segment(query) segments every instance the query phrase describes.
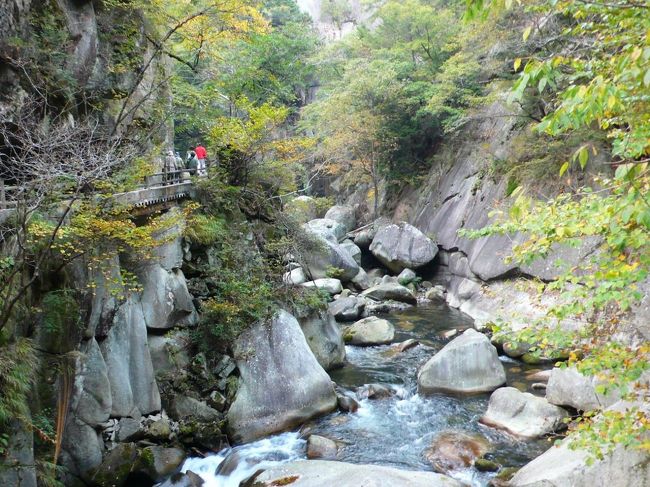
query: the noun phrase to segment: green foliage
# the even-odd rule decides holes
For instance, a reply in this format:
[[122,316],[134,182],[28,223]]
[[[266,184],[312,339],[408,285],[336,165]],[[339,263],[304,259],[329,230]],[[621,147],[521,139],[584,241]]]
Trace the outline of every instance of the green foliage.
[[68,333],[71,329],[71,325],[76,324],[79,318],[79,306],[73,291],[66,289],[52,291],[46,294],[43,298],[41,304],[43,320],[43,328],[45,332],[49,334]]
[[193,243],[207,246],[215,243],[223,239],[226,233],[226,223],[224,219],[214,216],[199,213],[195,213],[191,217],[186,226],[185,233],[185,237],[189,239]]
[[11,420],[29,417],[29,407],[28,396],[35,378],[35,373],[37,369],[37,358],[30,340],[22,338],[9,342],[5,342],[0,334],[0,426],[6,425]]

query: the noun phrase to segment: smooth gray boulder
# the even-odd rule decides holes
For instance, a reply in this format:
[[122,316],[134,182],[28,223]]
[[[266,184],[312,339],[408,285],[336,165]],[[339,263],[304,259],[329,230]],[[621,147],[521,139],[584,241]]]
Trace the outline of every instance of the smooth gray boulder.
[[336,277],[345,282],[352,280],[359,271],[359,266],[346,250],[343,249],[338,243],[328,240],[321,236],[316,236],[315,239],[318,244],[313,250],[303,257],[303,267],[306,275],[315,279],[331,277],[333,272],[337,273]]
[[408,268],[407,268],[403,270],[402,270],[397,277],[397,282],[405,286],[413,282],[417,279],[417,277],[416,273],[412,270]]
[[146,325],[140,303],[130,298],[119,308],[114,318],[113,323],[106,339],[101,343],[100,348],[105,361],[112,399],[111,408],[111,416],[117,417],[145,415],[160,410],[161,406],[160,398],[148,346]]
[[357,264],[361,265],[361,260],[362,252],[360,248],[350,240],[346,240],[342,242],[341,241],[340,246],[346,251],[347,251]]
[[513,387],[504,387],[496,390],[491,395],[486,413],[481,417],[480,422],[489,426],[504,430],[517,436],[528,438],[539,437],[562,429],[565,425],[563,421],[569,415],[564,409],[551,404],[545,399],[528,393],[524,393]]
[[[552,447],[519,470],[511,480],[509,485],[513,487],[592,487],[596,486],[619,487],[650,487],[650,452],[639,449],[626,448],[622,445],[616,446],[612,452],[605,452],[601,460],[591,457],[586,450],[569,448],[568,440],[564,439],[559,446]],[[621,401],[609,408],[622,412],[632,405]]]
[[398,273],[407,268],[416,269],[431,262],[436,256],[438,249],[436,243],[413,226],[404,222],[389,225],[380,229],[375,236],[370,246],[370,250],[376,258],[392,271]]
[[461,483],[449,477],[431,472],[401,470],[396,468],[374,465],[360,465],[335,461],[319,460],[308,460],[286,463],[266,470],[255,480],[266,485],[279,485],[287,479],[297,477],[294,481],[289,484],[293,487],[322,487],[326,486],[351,487],[461,487]]
[[283,275],[283,283],[290,285],[299,285],[304,283],[310,280],[306,275],[302,267],[298,267],[288,272]]
[[359,271],[351,281],[355,288],[362,291],[371,288],[372,284],[367,274],[363,268],[359,267]]
[[156,482],[160,482],[175,472],[185,459],[186,455],[185,451],[179,448],[168,448],[161,446],[151,446],[143,449],[140,453],[140,457],[136,471],[146,473],[150,478]]
[[77,364],[77,371],[69,407],[70,413],[83,422],[91,426],[95,426],[108,420],[112,409],[112,399],[110,383],[108,377],[106,364],[96,340],[93,338],[81,346],[82,356]]
[[227,414],[229,432],[236,441],[245,442],[293,427],[313,417],[331,411],[336,407],[337,399],[331,380],[313,355],[296,319],[286,311],[281,310],[269,321],[255,324],[239,336],[233,346],[234,354],[240,373],[240,382],[236,397]]
[[320,458],[327,459],[331,459],[336,458],[338,450],[337,443],[328,438],[317,435],[310,435],[307,441],[307,458],[312,459]]
[[606,395],[595,392],[599,381],[595,376],[589,377],[583,375],[574,368],[560,368],[556,367],[552,369],[547,385],[546,397],[549,403],[561,406],[569,406],[581,411],[598,410],[606,408],[618,401],[619,395],[615,390]]
[[369,346],[374,345],[387,344],[393,342],[395,331],[394,326],[388,321],[384,319],[371,316],[356,322],[352,325],[346,328],[344,335],[345,342],[352,345]]
[[339,279],[329,278],[321,278],[313,281],[309,281],[301,284],[302,287],[309,288],[316,288],[325,291],[331,295],[339,294],[343,290],[341,282]]
[[299,318],[299,323],[308,345],[319,363],[326,370],[330,370],[342,366],[345,362],[345,347],[341,331],[339,327],[332,316],[326,312],[322,311],[315,311],[306,316]]
[[210,422],[219,420],[221,417],[218,411],[212,408],[202,401],[200,401],[191,397],[180,395],[175,395],[171,402],[170,411],[170,416],[177,420],[193,420],[201,422]]
[[152,264],[144,267],[137,273],[143,288],[140,300],[145,322],[148,328],[155,329],[167,329],[178,326],[191,326],[198,323],[198,315],[196,311],[183,274],[180,269],[168,271],[158,264]]
[[396,282],[383,282],[362,292],[361,295],[370,298],[381,301],[386,300],[393,300],[413,304],[417,304],[417,299],[413,292],[407,288]]
[[284,212],[292,216],[297,222],[302,224],[317,218],[317,204],[315,198],[303,195],[302,196],[298,196],[287,202],[284,207]]
[[353,296],[348,297],[342,297],[333,301],[328,304],[328,311],[337,321],[353,321],[359,319],[365,308],[365,300]]
[[67,420],[62,445],[62,449],[61,462],[67,469],[73,475],[87,479],[88,473],[102,463],[102,455],[104,451],[104,444],[100,434],[92,427],[71,416]]
[[336,221],[330,219],[323,218],[311,220],[302,226],[309,233],[322,237],[331,242],[337,243],[345,237],[347,231],[343,225]]
[[355,210],[353,207],[346,205],[335,205],[328,210],[323,218],[333,220],[341,224],[344,228],[346,233],[354,229],[356,225],[356,221]]
[[418,373],[418,389],[424,393],[440,391],[464,393],[487,392],[495,390],[506,382],[506,374],[495,348],[487,337],[473,329],[468,329],[461,335],[450,342],[421,367]]

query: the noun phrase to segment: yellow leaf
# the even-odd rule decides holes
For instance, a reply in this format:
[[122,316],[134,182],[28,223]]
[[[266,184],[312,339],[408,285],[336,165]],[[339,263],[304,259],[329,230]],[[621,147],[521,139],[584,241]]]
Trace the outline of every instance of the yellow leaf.
[[526,28],[523,33],[523,40],[526,42],[532,31],[532,26],[530,26]]
[[516,58],[514,61],[514,69],[516,72],[520,68],[522,60],[520,59],[522,58]]

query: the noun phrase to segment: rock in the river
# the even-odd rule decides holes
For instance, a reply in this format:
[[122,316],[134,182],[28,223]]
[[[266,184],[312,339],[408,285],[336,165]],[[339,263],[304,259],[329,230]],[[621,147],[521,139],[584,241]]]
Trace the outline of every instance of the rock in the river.
[[426,291],[425,296],[426,299],[431,301],[438,302],[445,302],[445,296],[446,290],[441,286],[434,286]]
[[325,219],[333,220],[341,224],[345,229],[346,233],[354,229],[356,225],[356,221],[355,210],[353,207],[346,205],[335,205],[328,210],[325,215]]
[[303,226],[305,230],[313,234],[318,235],[333,243],[337,243],[344,238],[347,231],[343,225],[334,220],[322,218],[324,219],[315,219],[308,222]]
[[350,240],[346,240],[339,244],[344,250],[348,252],[353,259],[360,265],[361,263],[361,257],[362,253],[360,248]]
[[410,224],[403,222],[399,224],[394,224],[381,228],[375,236],[369,250],[387,267],[394,272],[398,273],[407,268],[416,269],[431,262],[436,256],[438,249],[436,243]]
[[317,218],[317,204],[315,199],[311,197],[302,195],[292,199],[285,204],[284,211],[293,217],[297,222],[302,224]]
[[383,282],[362,292],[362,296],[366,296],[380,301],[387,300],[392,300],[404,302],[411,304],[416,304],[417,300],[414,294],[407,288],[397,283],[391,282]]
[[221,417],[219,412],[209,406],[204,402],[187,396],[179,395],[175,395],[171,403],[170,412],[171,416],[177,420],[184,420],[188,419],[203,422],[209,422],[218,420]]
[[307,288],[316,288],[325,291],[331,295],[339,294],[342,290],[342,285],[340,279],[328,278],[321,278],[313,281],[309,281],[300,285]]
[[489,443],[483,438],[477,435],[473,435],[459,431],[447,431],[438,435],[433,441],[430,447],[423,452],[425,459],[431,464],[435,471],[442,473],[448,473],[471,466],[474,461],[489,451]]
[[358,321],[346,329],[344,333],[344,341],[349,344],[354,345],[360,345],[364,346],[385,344],[393,342],[395,331],[393,325],[387,320],[371,316]]
[[336,407],[337,399],[330,378],[317,361],[309,347],[297,321],[291,314],[281,310],[270,321],[256,324],[241,334],[234,343],[234,351],[241,377],[236,397],[228,413],[228,426],[230,433],[235,440],[245,442],[293,427],[313,417],[330,411]]
[[374,465],[360,465],[334,461],[320,460],[309,460],[286,463],[266,470],[256,479],[263,485],[289,485],[293,487],[392,487],[462,487],[459,482],[449,477],[431,472],[407,471],[389,467]]
[[359,271],[351,281],[358,290],[365,290],[371,287],[372,284],[367,274],[363,268],[359,267]]
[[312,459],[322,458],[323,459],[332,459],[336,458],[338,452],[338,448],[336,444],[333,440],[317,435],[310,435],[307,441],[307,458]]
[[353,296],[340,298],[328,304],[328,311],[336,320],[343,321],[352,321],[359,318],[365,308],[365,300]]
[[357,411],[359,407],[359,403],[352,397],[346,394],[337,395],[337,403],[340,410],[345,412],[349,412],[353,413]]
[[559,368],[555,367],[551,372],[546,391],[546,398],[552,404],[564,406],[569,406],[581,411],[596,410],[603,409],[612,405],[619,399],[619,395],[614,390],[607,395],[601,394],[596,392],[597,378],[584,376],[574,368]]
[[[558,446],[552,447],[519,470],[511,480],[509,485],[513,487],[593,487],[597,486],[618,487],[650,487],[650,453],[646,450],[627,448],[620,444],[611,452],[606,452],[601,460],[592,458],[593,462],[588,462],[589,454],[586,450],[569,448],[567,439]],[[610,407],[620,412],[624,412],[629,405],[621,402]]]
[[205,482],[200,476],[191,471],[187,471],[186,473],[176,473],[159,485],[159,487],[202,487]]
[[172,474],[182,463],[186,457],[185,453],[182,449],[176,448],[168,448],[160,446],[152,446],[143,449],[140,453],[138,461],[135,470],[144,473],[155,482],[160,482],[166,477]]
[[513,387],[504,387],[498,389],[491,395],[487,411],[479,421],[487,425],[505,430],[515,435],[528,438],[539,437],[557,431],[564,426],[563,420],[569,415],[564,409],[549,403],[546,399],[527,393],[521,392]]
[[305,316],[300,318],[299,322],[307,343],[320,365],[326,370],[330,370],[342,366],[345,362],[345,347],[341,331],[339,327],[331,315],[323,311],[315,311]]
[[472,329],[468,329],[460,336],[450,342],[421,368],[418,374],[418,385],[421,392],[429,392],[442,391],[466,393],[487,392],[494,390],[506,382],[506,377],[504,368],[498,357],[496,349],[486,336]]
[[298,267],[288,272],[283,275],[283,283],[290,285],[299,285],[305,283],[310,279],[305,275],[305,273],[301,267]]
[[406,351],[419,345],[419,341],[418,341],[414,339],[409,339],[405,341],[395,345],[395,349],[400,353],[402,353]]
[[356,392],[359,399],[382,399],[390,397],[394,395],[394,391],[390,388],[386,386],[379,384],[366,384],[359,387]]
[[352,280],[359,273],[359,266],[348,252],[332,239],[329,240],[324,237],[319,235],[314,235],[315,244],[313,249],[305,255],[303,264],[305,273],[315,279],[330,277],[336,271],[336,277],[345,282]]

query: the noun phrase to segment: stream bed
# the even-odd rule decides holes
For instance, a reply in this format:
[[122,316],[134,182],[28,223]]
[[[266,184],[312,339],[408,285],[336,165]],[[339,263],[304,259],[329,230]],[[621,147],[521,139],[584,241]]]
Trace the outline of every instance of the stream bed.
[[[444,331],[455,329],[459,331],[472,327],[472,319],[444,304],[427,304],[381,316],[391,321],[396,329],[395,343],[413,338],[420,341],[420,345],[400,353],[389,345],[370,347],[346,347],[348,363],[342,368],[330,372],[332,379],[342,388],[353,390],[365,384],[379,384],[390,387],[395,394],[385,399],[363,399],[357,412],[351,414],[336,412],[310,422],[302,428],[302,433],[289,432],[230,449],[204,458],[190,458],[183,464],[182,471],[192,470],[206,481],[204,487],[238,487],[240,482],[258,470],[283,462],[306,458],[306,442],[302,437],[305,431],[332,439],[339,443],[338,460],[352,463],[385,465],[410,470],[433,470],[422,454],[439,432],[458,431],[481,435],[490,442],[490,452],[487,457],[505,466],[521,466],[551,446],[546,439],[521,441],[477,422],[487,408],[489,394],[454,396],[443,394],[421,395],[417,393],[417,369],[449,341],[440,336]],[[519,363],[506,357],[502,357],[509,385],[532,393],[526,374],[536,368]],[[478,487],[486,485],[494,474],[477,472],[473,466],[447,474],[469,485]],[[235,453],[236,463],[227,458]],[[228,475],[219,475],[225,469]]]

